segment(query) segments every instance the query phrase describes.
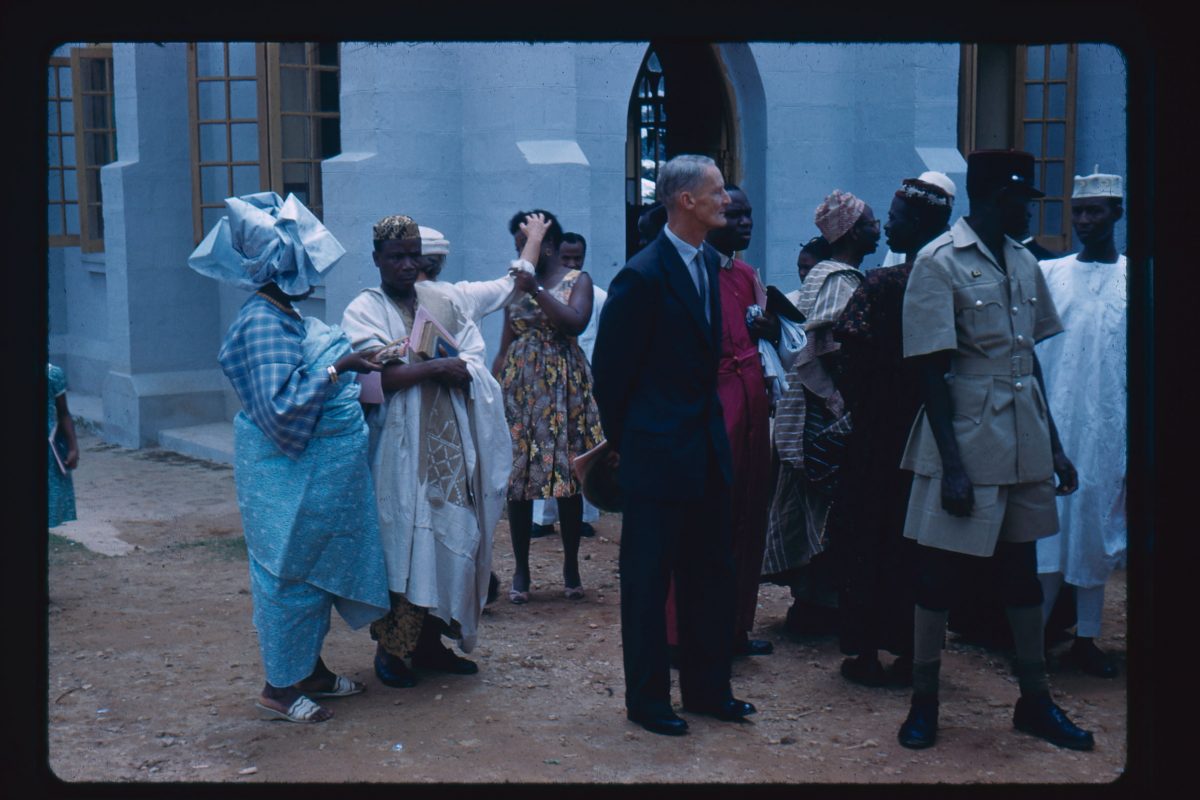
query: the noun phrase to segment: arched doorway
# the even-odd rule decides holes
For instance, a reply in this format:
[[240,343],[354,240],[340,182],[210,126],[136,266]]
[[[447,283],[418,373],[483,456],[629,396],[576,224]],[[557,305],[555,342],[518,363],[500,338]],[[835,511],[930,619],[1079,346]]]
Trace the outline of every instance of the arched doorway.
[[697,153],[713,157],[728,182],[739,182],[742,178],[734,98],[715,46],[711,44],[667,41],[651,41],[635,81],[629,107],[626,164],[626,228],[627,258],[641,247],[636,221],[653,202],[657,167],[679,153]]

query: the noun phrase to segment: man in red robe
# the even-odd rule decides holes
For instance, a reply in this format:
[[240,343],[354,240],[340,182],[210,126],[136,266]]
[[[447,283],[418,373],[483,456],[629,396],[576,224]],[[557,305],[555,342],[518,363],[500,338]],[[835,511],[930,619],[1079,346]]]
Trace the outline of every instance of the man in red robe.
[[[754,268],[732,255],[749,247],[753,226],[751,206],[744,192],[734,184],[725,187],[731,201],[725,210],[726,226],[711,230],[706,241],[720,253],[719,285],[722,317],[721,351],[718,372],[718,390],[733,462],[732,507],[732,538],[736,585],[733,601],[736,607],[735,655],[768,655],[774,650],[771,641],[748,638],[754,622],[765,542],[770,484],[769,398],[758,350],[758,338],[771,338],[771,324],[762,317],[748,321],[747,310],[752,305],[765,308],[765,292]],[[667,602],[668,639],[671,646],[677,643],[673,590]]]

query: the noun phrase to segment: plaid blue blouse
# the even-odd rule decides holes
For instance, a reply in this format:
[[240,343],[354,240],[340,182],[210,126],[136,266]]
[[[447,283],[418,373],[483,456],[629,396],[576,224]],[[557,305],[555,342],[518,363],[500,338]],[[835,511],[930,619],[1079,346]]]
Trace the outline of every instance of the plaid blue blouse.
[[260,295],[254,293],[243,306],[226,335],[217,358],[240,400],[247,415],[288,457],[297,458],[302,454],[321,415],[324,402],[336,387],[324,370],[312,373],[304,362],[303,347],[306,327],[302,321],[286,314]]

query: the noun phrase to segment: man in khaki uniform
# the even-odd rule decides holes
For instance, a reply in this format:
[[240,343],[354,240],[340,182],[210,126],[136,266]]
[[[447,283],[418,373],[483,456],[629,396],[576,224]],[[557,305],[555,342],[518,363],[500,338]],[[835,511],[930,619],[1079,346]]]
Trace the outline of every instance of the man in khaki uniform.
[[1045,195],[1033,187],[1034,159],[1028,152],[979,150],[968,157],[967,188],[971,213],[920,250],[907,285],[903,309],[903,355],[916,360],[925,403],[915,422],[900,466],[915,473],[905,525],[905,536],[917,540],[919,553],[916,595],[912,707],[897,737],[908,748],[930,747],[936,739],[940,656],[948,611],[973,558],[985,557],[996,574],[1015,641],[1020,694],[1013,725],[1062,747],[1092,749],[1093,735],[1076,727],[1049,697],[1043,649],[1040,583],[1037,578],[1036,541],[1058,531],[1055,494],[1069,494],[1077,488],[1076,471],[1062,449],[1046,400],[1034,343],[1063,330],[1035,258],[1011,236],[1024,224],[1029,199]]

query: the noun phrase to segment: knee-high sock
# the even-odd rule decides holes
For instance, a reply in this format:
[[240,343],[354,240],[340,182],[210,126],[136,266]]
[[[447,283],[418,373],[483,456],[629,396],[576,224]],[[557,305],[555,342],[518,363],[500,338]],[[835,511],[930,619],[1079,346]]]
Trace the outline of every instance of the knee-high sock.
[[1094,638],[1099,637],[1104,601],[1104,585],[1092,587],[1076,587],[1077,625],[1076,633],[1077,637]]
[[936,699],[938,693],[940,661],[948,615],[948,611],[932,611],[918,604],[914,608],[913,698]]
[[1007,607],[1006,611],[1012,631],[1016,653],[1016,670],[1022,695],[1039,694],[1047,693],[1049,689],[1045,666],[1043,633],[1042,610],[1040,604],[1035,606]]
[[1041,584],[1043,592],[1042,618],[1044,627],[1047,623],[1058,596],[1063,580],[1063,573],[1059,572],[1038,574],[1038,578]]

